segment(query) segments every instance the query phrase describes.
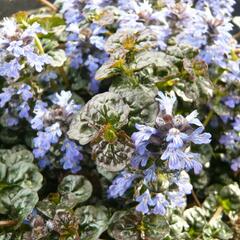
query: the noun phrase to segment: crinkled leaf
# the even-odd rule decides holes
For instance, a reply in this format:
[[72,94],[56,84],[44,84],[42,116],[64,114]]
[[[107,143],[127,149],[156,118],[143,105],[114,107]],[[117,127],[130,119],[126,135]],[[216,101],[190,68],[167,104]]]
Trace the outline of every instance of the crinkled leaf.
[[115,129],[119,129],[128,123],[129,107],[128,105],[124,103],[122,99],[118,94],[106,92],[106,93],[99,94],[92,98],[80,111],[75,117],[70,126],[70,129],[68,133],[69,137],[73,139],[78,140],[80,144],[84,145],[88,143],[94,139],[101,128],[105,125],[109,123]]
[[239,28],[240,28],[240,16],[235,16],[233,19],[233,23]]
[[127,53],[132,52],[136,52],[145,51],[148,49],[155,48],[157,45],[157,37],[155,33],[149,29],[140,30],[131,28],[128,29],[124,28],[126,29],[121,29],[109,37],[105,45],[105,49],[110,55],[115,57],[117,58],[122,57],[120,58],[125,57]]
[[152,51],[148,51],[146,52],[142,52],[136,55],[135,60],[134,62],[130,64],[130,68],[134,71],[138,71],[151,65],[151,66],[155,66],[159,71],[160,69],[166,71],[166,75],[170,74],[174,69],[173,70],[173,65],[171,60],[165,53],[161,52]]
[[145,238],[151,240],[156,240],[163,239],[169,232],[169,225],[164,216],[156,215],[145,215],[143,219],[144,227],[145,231],[144,232]]
[[43,14],[35,14],[30,17],[28,21],[31,25],[32,24],[35,22],[39,23],[41,26],[49,32],[52,32],[55,27],[60,26],[65,24],[65,22],[63,18],[60,15],[56,14],[52,15],[54,14],[41,13]]
[[239,185],[235,182],[236,183],[225,186],[221,189],[220,194],[219,192],[221,204],[226,211],[233,210],[240,210],[240,190]]
[[32,210],[36,204],[38,200],[38,196],[37,192],[41,187],[43,178],[38,169],[32,162],[33,161],[33,157],[32,153],[20,146],[17,146],[9,150],[4,149],[0,149],[0,214],[6,215],[5,218],[17,220],[20,223]]
[[233,239],[233,233],[229,226],[222,221],[220,220],[215,220],[208,224],[207,223],[203,229],[203,240],[224,240]]
[[51,51],[48,52],[48,53],[51,57],[52,58],[51,61],[51,66],[55,67],[59,67],[63,66],[63,65],[67,59],[66,55],[64,50],[60,49],[57,50]]
[[173,212],[170,212],[169,226],[170,228],[170,236],[174,238],[172,239],[177,239],[181,240],[185,239],[189,239],[190,237],[186,231],[189,229],[189,225],[188,224],[184,218],[178,214],[177,214],[172,211]]
[[96,80],[102,80],[110,78],[116,76],[120,74],[120,69],[119,69],[116,67],[114,67],[114,61],[113,63],[110,59],[109,61],[104,63],[96,72],[95,77]]
[[90,206],[84,206],[75,210],[75,216],[79,219],[80,227],[80,238],[83,240],[98,240],[101,234],[107,229],[109,222],[109,218],[107,209],[103,206],[92,206],[88,205]]
[[163,239],[169,232],[169,227],[168,223],[164,217],[157,215],[148,215],[144,216],[133,210],[131,211],[121,211],[115,212],[110,221],[110,225],[108,231],[109,235],[116,240],[136,240],[145,239],[152,240]]
[[185,210],[183,214],[184,218],[189,225],[197,231],[201,231],[201,230],[206,223],[205,212],[202,208],[194,206],[195,207],[190,208]]
[[[5,219],[11,220],[10,219],[16,220],[19,225],[27,216],[27,215],[31,213],[33,208],[34,208],[38,201],[38,196],[37,192],[33,191],[30,189],[25,189],[17,186],[15,187],[6,188],[0,191],[0,214],[1,214],[5,215]],[[16,227],[18,226],[17,224]]]
[[129,125],[134,126],[135,126],[135,123],[144,124],[148,125],[149,126],[154,126],[156,118],[158,111],[158,105],[155,99],[155,98],[157,94],[157,88],[153,86],[145,86],[141,84],[140,84],[136,86],[135,87],[121,84],[121,85],[117,84],[113,84],[110,89],[111,92],[115,92],[118,93],[129,106],[130,107],[129,120]]
[[58,194],[51,194],[51,195],[41,201],[38,202],[37,207],[38,211],[42,213],[44,215],[49,218],[53,218],[57,209],[58,209],[58,205],[60,202],[60,195]]
[[93,159],[96,160],[96,164],[101,167],[108,171],[115,172],[123,170],[125,166],[129,163],[131,158],[134,151],[133,147],[129,145],[129,143],[120,138],[112,143],[103,140],[97,143],[92,146]]
[[61,198],[60,202],[61,206],[65,206],[69,208],[73,208],[78,204],[84,202],[90,198],[92,193],[92,184],[83,176],[73,175],[69,175],[65,177],[59,185],[58,190],[59,194],[60,192]]

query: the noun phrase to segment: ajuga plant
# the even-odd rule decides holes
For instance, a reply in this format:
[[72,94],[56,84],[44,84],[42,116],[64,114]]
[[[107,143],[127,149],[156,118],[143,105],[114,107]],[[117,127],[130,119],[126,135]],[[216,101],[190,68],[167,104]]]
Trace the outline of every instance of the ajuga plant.
[[53,3],[43,0],[43,7],[29,12],[21,11],[0,21],[0,240],[162,240],[240,240],[240,53],[238,41],[239,34],[233,35],[233,28],[240,30],[239,17],[232,18],[235,5],[234,0],[87,0],[58,0]]

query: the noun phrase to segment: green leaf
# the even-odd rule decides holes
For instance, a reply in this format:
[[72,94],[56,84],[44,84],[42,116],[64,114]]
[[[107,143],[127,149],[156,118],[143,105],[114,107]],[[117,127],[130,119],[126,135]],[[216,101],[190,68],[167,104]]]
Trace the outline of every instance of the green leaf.
[[205,212],[202,208],[194,206],[195,207],[190,208],[185,210],[183,214],[184,218],[189,225],[197,231],[201,231],[204,226],[206,223],[207,222],[205,216]]
[[11,220],[15,220],[19,223],[15,226],[18,227],[21,222],[26,218],[28,214],[30,214],[37,203],[38,201],[38,194],[30,189],[26,189],[19,187],[15,186],[17,187],[12,187],[6,188],[0,191],[0,214],[1,214],[5,215],[5,219]]
[[176,239],[181,240],[186,239],[190,239],[189,233],[185,232],[189,230],[189,226],[185,219],[183,217],[181,212],[179,213],[178,214],[173,211],[169,213],[170,217],[169,215],[170,234],[169,234],[172,238],[170,239]]
[[240,27],[240,16],[237,16],[233,18],[233,22],[239,29]]
[[133,210],[128,211],[119,211],[115,212],[110,221],[110,225],[108,231],[109,235],[116,240],[138,240],[142,239],[155,240],[160,240],[164,238],[169,232],[169,225],[165,218],[165,217],[157,215],[143,215]]
[[55,27],[60,26],[65,24],[65,20],[60,16],[62,15],[54,14],[40,13],[42,14],[37,14],[31,15],[28,21],[29,24],[33,24],[35,22],[39,23],[41,26],[49,32],[52,32]]
[[138,85],[134,87],[126,84],[123,84],[113,83],[110,89],[111,92],[114,92],[119,94],[122,98],[128,105],[130,109],[129,118],[129,125],[133,127],[134,127],[136,123],[141,124],[145,124],[149,126],[153,126],[155,125],[155,121],[158,113],[158,104],[155,99],[157,95],[157,88],[151,85],[147,85],[145,86],[141,84]]
[[75,216],[79,219],[80,227],[80,236],[81,240],[98,240],[101,234],[106,230],[107,230],[109,222],[109,218],[107,209],[103,206],[92,206],[88,205],[90,206],[84,206],[75,210]]
[[224,186],[221,190],[219,194],[220,196],[220,200],[221,204],[224,209],[224,210],[228,211],[232,210],[233,211],[240,210],[240,189],[238,183],[235,182],[234,184],[230,184],[226,186]]
[[92,146],[92,153],[93,159],[97,161],[96,162],[97,166],[101,167],[108,171],[113,172],[115,172],[123,170],[125,166],[129,163],[131,158],[134,151],[133,147],[123,138],[118,138],[117,140],[111,143],[104,140],[102,140],[93,145]]
[[32,153],[20,146],[17,146],[9,150],[4,149],[0,149],[0,210],[0,214],[5,215],[5,219],[13,219],[21,223],[32,210],[36,204],[38,200],[38,196],[37,192],[41,187],[43,178],[38,169],[32,162],[33,161],[33,157]]
[[97,80],[101,80],[99,81],[103,80],[108,79],[112,77],[116,76],[120,74],[120,69],[116,67],[114,67],[115,63],[110,60],[111,61],[106,62],[96,71],[95,78]]
[[138,53],[135,57],[135,61],[134,62],[130,64],[130,69],[132,69],[134,71],[138,71],[149,66],[155,66],[158,70],[163,70],[167,73],[165,75],[171,74],[174,69],[173,70],[173,64],[171,60],[166,54],[162,52],[150,51],[145,51],[147,52],[142,52]]
[[224,240],[233,239],[233,233],[229,226],[222,221],[220,220],[216,220],[212,222],[208,224],[207,223],[203,229],[203,240]]
[[59,67],[63,66],[63,65],[67,59],[66,55],[64,50],[60,49],[52,51],[50,51],[47,53],[52,57],[51,64],[50,62],[51,66],[55,67]]
[[60,205],[63,206],[70,208],[74,208],[77,204],[84,202],[90,198],[92,194],[92,184],[83,176],[73,175],[69,175],[65,177],[59,185],[58,188],[58,192],[59,192],[61,196]]
[[98,133],[105,125],[110,124],[113,128],[117,130],[128,123],[129,107],[122,99],[119,94],[106,92],[106,93],[99,94],[93,97],[80,111],[75,117],[70,126],[68,134],[71,139],[78,140],[81,145],[84,145],[90,142],[96,137]]

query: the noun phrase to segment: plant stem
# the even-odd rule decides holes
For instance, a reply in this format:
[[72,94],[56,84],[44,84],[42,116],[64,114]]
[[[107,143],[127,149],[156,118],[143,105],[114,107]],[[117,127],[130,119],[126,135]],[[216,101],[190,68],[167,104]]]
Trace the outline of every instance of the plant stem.
[[45,53],[42,45],[40,40],[36,34],[35,34],[34,38],[35,42],[36,45],[40,53],[40,54],[44,54]]
[[13,226],[17,224],[17,221],[13,220],[4,220],[0,221],[0,227],[8,227]]
[[233,38],[235,38],[237,41],[240,37],[240,32],[239,32],[235,34],[234,33]]
[[203,125],[205,126],[203,127],[206,127],[211,119],[214,113],[214,110],[211,110],[208,114],[205,120],[204,121]]
[[194,199],[194,200],[196,203],[198,207],[202,207],[202,206],[194,190],[192,190],[192,195]]
[[[34,36],[34,39],[36,46],[38,49],[40,53],[40,54],[44,54],[45,53],[42,45],[40,40],[37,35],[36,33]],[[22,20],[22,24],[26,27],[30,26],[29,25],[25,20]]]
[[38,0],[38,1],[49,8],[53,11],[56,12],[57,11],[57,7],[47,0]]
[[216,219],[218,219],[221,214],[223,210],[223,207],[221,206],[219,206],[214,214],[211,219],[210,218],[209,224],[213,223]]
[[64,69],[63,66],[61,67],[59,67],[59,72],[61,75],[64,82],[66,88],[68,88],[70,84],[68,78]]

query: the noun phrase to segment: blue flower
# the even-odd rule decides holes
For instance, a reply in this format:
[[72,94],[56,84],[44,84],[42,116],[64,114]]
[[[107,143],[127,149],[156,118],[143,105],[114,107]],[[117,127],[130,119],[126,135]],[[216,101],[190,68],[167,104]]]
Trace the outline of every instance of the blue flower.
[[189,135],[188,140],[193,142],[195,144],[207,144],[211,142],[211,134],[209,133],[201,133],[205,130],[204,129],[203,127],[200,127],[195,130]]
[[78,172],[81,169],[80,162],[83,158],[83,156],[81,152],[80,151],[80,147],[76,145],[76,143],[66,138],[61,148],[61,150],[64,154],[61,160],[60,161],[63,165],[63,169],[67,170],[69,169],[74,173]]
[[35,115],[35,116],[31,121],[31,127],[34,129],[41,130],[44,126],[44,119],[46,115],[47,115],[49,111],[47,109],[47,103],[43,102],[39,100],[38,100],[35,105],[33,112]]
[[237,3],[236,2],[235,0],[198,0],[196,4],[196,8],[203,10],[204,10],[205,7],[208,3],[208,5],[215,16],[221,14],[225,16],[231,16],[234,10],[233,6]]
[[13,126],[17,126],[19,122],[19,119],[15,117],[14,117],[9,114],[8,116],[7,114],[7,121],[6,119],[7,126],[12,127]]
[[168,115],[172,115],[174,105],[176,101],[176,97],[174,93],[175,92],[171,92],[165,95],[161,92],[159,90],[158,95],[160,97],[155,99],[160,102],[160,111],[163,112]]
[[9,47],[8,46],[7,51],[12,53],[12,55],[13,55],[18,58],[18,57],[23,56],[24,56],[24,48],[22,47],[23,45],[23,41],[21,40],[17,40],[19,41],[14,41],[10,42]]
[[76,111],[80,109],[80,105],[76,105],[72,99],[71,101],[72,93],[69,91],[61,91],[61,93],[60,94],[56,93],[54,97],[52,98],[52,102],[57,105],[61,107],[66,111],[67,115],[67,116],[72,114],[76,112]]
[[173,191],[167,193],[169,201],[170,201],[170,206],[173,208],[179,207],[180,208],[184,207],[186,205],[186,201],[185,194],[181,192]]
[[49,72],[44,72],[39,76],[39,80],[43,82],[50,82],[48,81],[53,80],[57,79],[58,76],[55,72],[51,71]]
[[196,125],[200,127],[203,127],[203,125],[199,119],[197,118],[198,114],[199,113],[195,110],[187,116],[186,117],[187,122],[190,124]]
[[111,186],[109,187],[108,192],[108,196],[111,198],[115,198],[123,196],[126,191],[132,186],[132,183],[138,176],[135,174],[130,173],[126,171],[123,171],[121,174],[114,179]]
[[16,93],[15,89],[11,87],[7,87],[9,88],[3,88],[3,92],[1,93],[0,94],[0,108],[3,108],[6,104],[7,103],[11,100],[12,96]]
[[6,77],[9,78],[18,79],[20,76],[20,71],[22,68],[22,67],[19,63],[17,59],[14,59],[8,62],[3,62],[5,63],[1,64],[0,69],[0,76]]
[[21,95],[23,100],[26,101],[27,101],[33,97],[33,95],[31,91],[31,87],[29,85],[25,84],[23,84],[19,89],[17,92],[17,94]]
[[234,148],[236,146],[236,142],[240,140],[240,139],[236,133],[235,131],[230,131],[226,133],[220,137],[219,142],[227,147],[232,148]]
[[163,153],[161,157],[162,160],[168,160],[168,165],[169,169],[175,170],[184,169],[184,159],[186,158],[186,154],[180,148],[176,148],[173,143],[169,143],[165,151]]
[[174,183],[178,186],[179,190],[179,192],[181,192],[185,194],[191,194],[193,187],[191,183],[190,184],[190,179],[188,174],[186,172],[182,171],[179,176],[175,177],[173,180]]
[[240,97],[238,96],[228,96],[224,98],[223,97],[223,101],[225,105],[232,109],[236,108],[234,107],[240,104]]
[[150,153],[146,152],[145,153],[141,155],[139,154],[135,154],[131,160],[131,164],[133,168],[139,168],[139,164],[141,167],[145,167],[147,163],[148,159],[150,155]]
[[41,27],[39,23],[35,22],[33,24],[27,27],[24,31],[22,35],[22,38],[29,37],[34,37],[37,33],[46,34],[47,34],[47,31],[46,31]]
[[184,144],[184,140],[185,142],[188,138],[188,135],[184,133],[180,132],[181,131],[176,128],[171,128],[168,133],[166,139],[167,142],[172,142],[174,147],[177,148],[179,148],[183,146]]
[[240,132],[240,115],[238,115],[235,119],[234,123],[232,125],[235,131]]
[[57,143],[62,134],[61,127],[60,129],[60,124],[57,122],[55,123],[54,124],[50,126],[45,128],[46,133],[48,134],[48,138],[50,142],[50,143],[54,144]]
[[143,213],[144,214],[146,214],[150,212],[149,210],[149,206],[153,206],[155,205],[152,199],[151,200],[151,196],[149,190],[147,189],[144,193],[136,198],[136,201],[140,203],[136,206],[136,210]]
[[167,148],[163,153],[161,157],[162,160],[168,160],[168,165],[169,169],[174,170],[179,170],[184,169],[188,171],[192,169],[194,169],[195,174],[199,174],[202,169],[202,165],[199,161],[200,157],[199,154],[197,154],[189,152],[187,153],[182,150],[183,149],[177,148],[171,143],[169,144],[168,144]]
[[157,179],[156,170],[156,166],[154,163],[153,165],[145,170],[144,171],[144,182],[146,182],[146,183],[155,181]]
[[44,132],[40,131],[37,133],[37,137],[33,139],[34,149],[33,148],[33,153],[36,158],[41,158],[45,157],[46,153],[50,150],[51,146],[51,139],[49,137],[49,133]]
[[184,161],[184,169],[187,171],[191,170],[192,169],[193,169],[195,174],[199,174],[202,170],[202,164],[200,162],[200,154],[189,152],[187,153],[185,153],[185,158],[183,159]]
[[26,51],[25,54],[28,64],[38,72],[41,72],[43,70],[43,66],[46,64],[50,64],[52,62],[52,58],[46,54],[40,55],[38,55],[32,51],[32,48],[30,51]]
[[39,160],[38,162],[38,166],[42,169],[46,168],[46,167],[50,166],[50,161],[45,155],[45,157]]
[[157,133],[157,130],[154,128],[143,125],[137,124],[135,126],[139,131],[132,134],[132,137],[131,137],[137,149],[139,149],[139,153],[141,153],[145,152],[145,149],[141,150],[146,143],[147,146],[148,142],[148,141],[152,135]]
[[18,115],[19,113],[19,117],[23,119],[24,118],[27,120],[31,119],[30,118],[29,114],[30,108],[27,102],[24,102],[18,106],[17,109],[19,111]]
[[160,193],[158,193],[153,199],[152,201],[155,206],[151,212],[154,214],[159,215],[165,215],[166,213],[166,209],[169,205],[169,203],[166,199],[164,195]]
[[239,170],[240,170],[240,158],[239,158],[232,160],[231,165],[231,169],[236,172]]

